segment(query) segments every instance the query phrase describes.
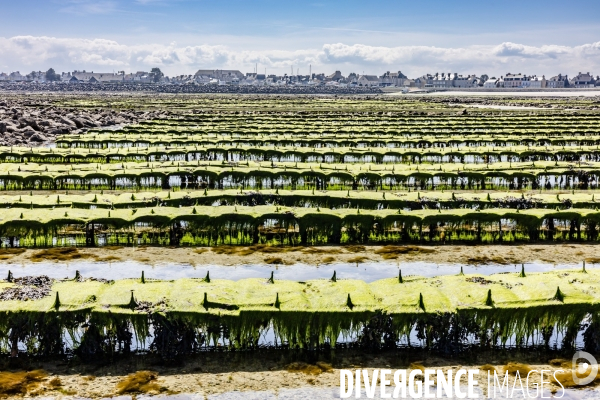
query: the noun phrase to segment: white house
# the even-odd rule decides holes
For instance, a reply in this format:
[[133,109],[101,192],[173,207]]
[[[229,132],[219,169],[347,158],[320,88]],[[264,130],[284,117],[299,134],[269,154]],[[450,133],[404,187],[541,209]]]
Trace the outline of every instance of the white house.
[[499,85],[500,79],[494,78],[496,77],[491,77],[485,82],[484,83],[483,87],[486,89],[494,89],[499,87]]
[[529,88],[534,89],[539,89],[546,88],[546,80],[544,74],[541,78],[534,75],[529,78]]
[[583,75],[580,71],[579,74],[572,79],[570,83],[570,86],[577,88],[591,88],[595,87],[595,81],[593,75],[588,72],[584,74]]
[[358,86],[365,86],[370,87],[375,86],[379,86],[380,81],[378,77],[374,75],[360,75],[357,81]]
[[474,88],[478,86],[478,80],[476,76],[474,75],[465,76],[459,75],[457,77],[455,73],[455,75],[452,83],[453,87],[464,88]]
[[519,74],[515,74],[507,73],[505,77],[504,78],[504,87],[507,88],[519,88],[523,87],[523,83],[526,79],[525,75]]

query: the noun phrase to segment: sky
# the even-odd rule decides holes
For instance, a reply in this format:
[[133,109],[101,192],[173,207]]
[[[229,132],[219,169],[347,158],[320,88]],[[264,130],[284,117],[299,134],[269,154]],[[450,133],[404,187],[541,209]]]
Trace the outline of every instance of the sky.
[[147,71],[157,66],[168,76],[193,74],[199,69],[237,69],[245,73],[255,71],[271,74],[321,72],[330,74],[339,69],[345,76],[351,72],[380,75],[387,71],[401,71],[410,77],[439,72],[499,76],[509,72],[553,76],[560,73],[572,76],[582,71],[600,75],[600,5],[598,1],[580,0],[573,4],[551,0],[455,1],[421,0],[370,1],[347,0],[342,1],[308,0],[301,2],[266,0],[21,0],[1,2],[0,45],[0,71],[28,73],[53,67],[57,72],[79,70],[100,72],[125,71]]

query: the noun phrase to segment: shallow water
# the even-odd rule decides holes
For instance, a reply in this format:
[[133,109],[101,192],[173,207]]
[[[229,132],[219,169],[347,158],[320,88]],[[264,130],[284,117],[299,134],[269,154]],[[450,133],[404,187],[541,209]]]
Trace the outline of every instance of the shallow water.
[[465,107],[478,108],[489,109],[512,110],[544,110],[548,108],[538,107],[521,106],[501,105],[492,105],[470,104],[461,104],[457,103],[455,104],[450,104],[451,106],[458,107]]
[[[211,278],[237,280],[248,278],[268,278],[273,270],[275,279],[302,281],[317,279],[330,279],[335,270],[338,279],[359,279],[369,282],[392,277],[397,277],[400,269],[403,276],[416,275],[427,277],[458,274],[462,267],[464,274],[478,274],[487,275],[506,272],[520,272],[521,264],[504,265],[490,264],[479,265],[439,264],[432,262],[368,262],[360,264],[338,263],[317,266],[304,264],[297,264],[286,266],[274,266],[262,264],[252,264],[231,266],[215,265],[196,266],[176,263],[151,265],[134,261],[105,262],[79,261],[64,263],[49,262],[12,264],[0,264],[0,278],[6,276],[9,270],[17,277],[29,275],[47,275],[55,279],[73,278],[77,270],[85,277],[112,279],[139,278],[143,270],[147,279],[203,278],[209,270]],[[525,272],[543,272],[552,270],[581,268],[581,263],[574,264],[525,263]],[[588,264],[585,268],[598,268],[600,264]]]
[[[522,265],[478,265],[438,264],[430,262],[372,262],[361,264],[340,263],[318,266],[302,264],[275,267],[263,264],[259,265],[240,265],[234,266],[212,265],[195,266],[187,264],[160,264],[152,265],[134,261],[100,262],[79,260],[66,263],[49,262],[14,264],[0,264],[0,279],[7,276],[9,269],[15,278],[30,275],[47,275],[55,279],[73,278],[77,269],[84,277],[111,279],[140,278],[143,270],[146,279],[204,278],[209,271],[212,279],[223,279],[238,280],[246,278],[268,278],[273,271],[275,279],[301,281],[316,279],[330,279],[335,270],[337,279],[358,279],[370,282],[387,278],[397,278],[400,269],[403,277],[414,275],[429,277],[458,274],[462,269],[465,274],[475,274],[488,275],[497,273],[520,272]],[[526,272],[541,272],[555,270],[581,268],[581,264],[560,264],[526,263],[525,268]],[[262,331],[259,340],[259,345],[273,345],[277,343],[273,327],[269,327]],[[400,344],[402,345],[423,346],[414,329]],[[555,330],[549,342],[560,347],[562,334]],[[148,349],[149,343],[134,341],[134,350]],[[340,334],[337,342],[353,342],[357,337],[351,336],[346,337]],[[575,341],[578,348],[584,344],[581,331]],[[587,264],[586,269],[599,268],[600,264]],[[507,342],[509,346],[513,344],[512,339]],[[219,342],[223,344],[222,338]]]
[[498,91],[491,90],[487,91],[470,91],[442,91],[425,93],[430,96],[496,96],[519,97],[591,97],[600,96],[600,90],[570,90],[562,91],[544,90],[536,91],[532,90]]

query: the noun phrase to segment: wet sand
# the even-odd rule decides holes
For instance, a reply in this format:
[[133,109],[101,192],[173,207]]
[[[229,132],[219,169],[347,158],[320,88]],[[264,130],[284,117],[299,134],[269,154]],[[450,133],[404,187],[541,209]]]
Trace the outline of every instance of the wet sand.
[[[503,374],[505,366],[510,362],[521,363],[520,368],[538,370],[530,375],[530,388],[534,389],[533,382],[540,382],[539,370],[557,371],[561,369],[568,372],[567,364],[559,366],[554,356],[536,357],[514,354],[479,356],[474,361],[458,357],[449,359],[428,355],[425,351],[418,354],[398,351],[376,354],[361,354],[357,353],[339,354],[331,363],[327,360],[304,366],[304,370],[298,371],[288,370],[300,366],[271,353],[259,358],[256,353],[236,354],[201,355],[173,366],[166,366],[147,357],[131,357],[109,365],[80,364],[76,360],[70,363],[48,362],[28,366],[45,370],[49,375],[41,385],[31,391],[29,395],[59,396],[64,395],[92,398],[108,397],[120,394],[116,386],[130,373],[149,369],[159,374],[148,394],[159,394],[193,393],[206,396],[234,391],[274,391],[306,387],[321,388],[340,387],[340,369],[390,369],[415,369],[430,368],[456,371],[460,369],[480,369],[478,380],[484,388],[487,381],[487,371],[479,367],[485,364],[491,364],[499,374]],[[544,387],[560,396],[561,386],[548,384]],[[60,385],[54,387],[50,382],[58,377]],[[514,376],[509,379],[512,387]],[[545,380],[549,379],[546,371]],[[319,364],[323,369],[314,365]]]
[[0,263],[9,264],[24,264],[41,261],[65,261],[81,259],[90,259],[90,261],[136,261],[153,265],[157,264],[174,263],[196,265],[219,265],[228,266],[250,264],[288,265],[298,263],[313,265],[322,265],[336,262],[347,263],[361,263],[367,261],[415,262],[419,261],[443,264],[502,264],[506,265],[532,262],[577,264],[582,262],[595,263],[600,262],[600,244],[532,244],[530,245],[453,245],[431,246],[339,246],[305,247],[263,247],[223,246],[211,248],[121,247],[79,248],[75,251],[64,254],[56,249],[41,250],[37,249],[20,250],[16,252],[6,249],[0,249]]

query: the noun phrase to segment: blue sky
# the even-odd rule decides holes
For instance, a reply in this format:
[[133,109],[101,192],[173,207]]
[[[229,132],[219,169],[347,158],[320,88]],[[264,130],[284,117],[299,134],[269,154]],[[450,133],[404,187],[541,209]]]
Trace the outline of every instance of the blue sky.
[[248,1],[234,0],[99,0],[3,1],[0,31],[0,71],[46,69],[51,66],[58,70],[146,70],[157,65],[170,75],[194,73],[198,68],[236,68],[249,73],[257,62],[260,70],[275,73],[289,72],[291,66],[305,74],[311,64],[314,71],[333,72],[336,68],[343,72],[376,73],[401,70],[413,76],[440,71],[497,75],[512,72],[546,74],[588,72],[600,73],[600,30],[598,1],[582,0],[573,4],[555,1],[522,0],[488,1],[392,1],[370,0],[285,2],[269,0]]

